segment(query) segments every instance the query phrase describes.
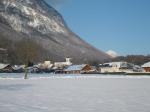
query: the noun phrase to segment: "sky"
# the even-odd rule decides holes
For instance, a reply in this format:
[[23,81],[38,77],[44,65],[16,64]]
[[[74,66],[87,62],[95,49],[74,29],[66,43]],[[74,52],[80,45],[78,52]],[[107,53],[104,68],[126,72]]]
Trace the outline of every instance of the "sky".
[[117,52],[120,55],[130,55],[134,54],[138,55],[143,54],[145,55],[150,54],[150,0],[47,0],[47,2],[57,9],[62,15],[64,18],[67,24],[71,29],[73,31],[77,34],[83,39],[97,48],[104,51],[112,50]]

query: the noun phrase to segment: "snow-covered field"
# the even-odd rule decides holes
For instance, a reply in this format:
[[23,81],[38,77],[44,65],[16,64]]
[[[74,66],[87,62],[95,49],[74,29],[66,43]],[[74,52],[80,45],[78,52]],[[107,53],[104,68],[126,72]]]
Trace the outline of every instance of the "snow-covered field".
[[33,75],[27,80],[22,79],[23,75],[5,74],[0,74],[0,112],[150,112],[150,77],[148,76],[139,77],[119,76],[100,76],[96,75],[92,76],[76,76],[72,75],[64,76],[53,76],[49,77],[49,75],[41,76],[43,75]]

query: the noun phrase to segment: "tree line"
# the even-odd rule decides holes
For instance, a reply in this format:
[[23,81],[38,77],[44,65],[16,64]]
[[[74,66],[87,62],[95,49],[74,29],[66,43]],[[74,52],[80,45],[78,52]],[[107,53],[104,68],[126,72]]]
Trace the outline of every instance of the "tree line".
[[[10,39],[8,39],[2,36],[0,36],[0,48],[6,49],[6,51],[0,50],[0,63],[18,64],[27,64],[29,62],[38,62],[46,59],[45,58],[44,56],[48,56],[50,55],[46,54],[47,53],[41,46],[36,43],[36,41],[28,38],[21,39],[16,41],[14,41]],[[45,54],[43,55],[44,52]]]
[[144,65],[142,64],[146,63],[150,61],[150,55],[129,55],[125,56],[120,56],[110,60],[113,61],[124,61],[130,63],[132,63],[138,65]]

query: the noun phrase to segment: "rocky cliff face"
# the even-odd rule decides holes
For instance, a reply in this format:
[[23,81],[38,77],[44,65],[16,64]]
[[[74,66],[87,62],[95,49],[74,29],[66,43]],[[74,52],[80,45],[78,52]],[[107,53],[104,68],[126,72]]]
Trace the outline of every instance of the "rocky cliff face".
[[[44,0],[0,0],[0,38],[4,38],[10,41],[14,45],[11,44],[6,46],[1,44],[0,43],[0,47],[5,47],[8,49],[12,48],[13,45],[13,50],[17,53],[16,48],[15,43],[19,43],[21,41],[27,40],[31,41],[38,46],[37,48],[36,46],[38,53],[35,55],[40,55],[37,60],[40,60],[51,59],[55,61],[57,60],[58,61],[62,60],[66,57],[71,57],[76,62],[86,62],[99,61],[110,58],[109,57],[109,56],[102,52],[96,49],[84,41],[70,30],[67,26],[61,15],[53,8],[47,4]],[[27,57],[30,59],[30,56]],[[39,47],[40,49],[38,52]],[[26,50],[23,51],[26,52]]]

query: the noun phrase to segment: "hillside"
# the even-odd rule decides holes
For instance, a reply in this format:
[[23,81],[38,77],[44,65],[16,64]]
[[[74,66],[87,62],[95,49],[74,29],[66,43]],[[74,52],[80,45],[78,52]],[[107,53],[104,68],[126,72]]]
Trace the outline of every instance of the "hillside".
[[58,14],[60,13],[50,6],[43,0],[1,0],[0,3],[0,48],[2,48],[7,49],[8,53],[8,57],[9,62],[14,63],[24,63],[29,60],[34,62],[41,61],[45,60],[60,61],[64,60],[65,57],[71,57],[75,63],[85,63],[97,61],[101,61],[110,58],[108,55],[101,51],[95,48],[83,40],[69,29],[63,18],[60,14]]

